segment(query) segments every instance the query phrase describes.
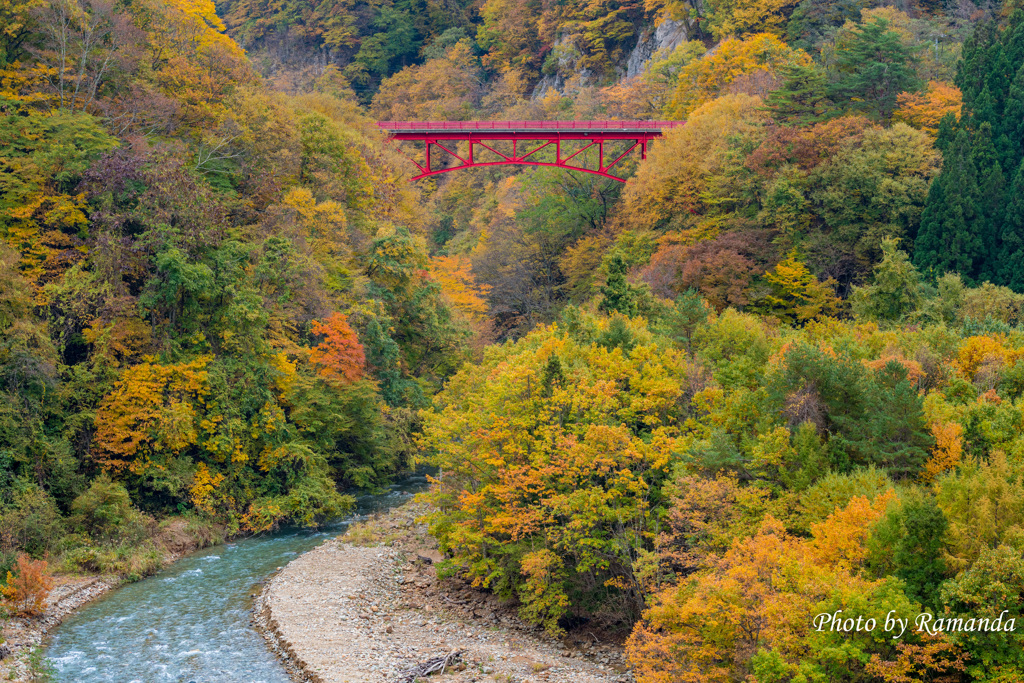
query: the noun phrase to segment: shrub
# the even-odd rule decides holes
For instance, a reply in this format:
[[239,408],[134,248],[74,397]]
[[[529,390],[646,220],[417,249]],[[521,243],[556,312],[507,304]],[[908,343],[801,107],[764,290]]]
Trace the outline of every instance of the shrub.
[[71,572],[82,571],[106,574],[117,574],[129,581],[136,581],[143,577],[154,573],[163,567],[164,552],[150,541],[140,545],[124,545],[103,548],[91,546],[75,548],[64,555],[61,570]]
[[113,481],[105,474],[94,480],[88,490],[77,497],[71,504],[72,521],[75,526],[88,533],[94,540],[103,541],[117,540],[131,543],[141,541],[145,536],[146,517],[133,507],[127,490],[120,484]]
[[52,550],[55,543],[63,534],[63,521],[54,500],[43,490],[37,486],[31,485],[15,493],[12,505],[0,513],[0,545],[6,549],[23,551],[34,557],[40,557]]
[[45,607],[45,601],[53,585],[53,580],[48,571],[48,563],[44,560],[33,561],[27,554],[22,553],[18,557],[16,563],[16,574],[10,571],[7,574],[6,585],[0,589],[7,605],[14,613],[23,616],[35,616],[41,614]]

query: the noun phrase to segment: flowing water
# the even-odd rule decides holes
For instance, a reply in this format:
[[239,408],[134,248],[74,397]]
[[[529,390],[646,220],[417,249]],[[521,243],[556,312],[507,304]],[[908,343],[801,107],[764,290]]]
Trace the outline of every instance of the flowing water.
[[[80,683],[105,682],[132,683],[185,682],[207,683],[288,683],[289,677],[251,624],[251,596],[259,590],[257,584],[297,555],[344,531],[352,517],[313,531],[295,529],[259,537],[254,537],[200,551],[183,559],[158,574],[116,590],[79,610],[54,631],[46,656],[51,661],[57,681]],[[388,494],[359,497],[357,515],[364,515],[404,503],[414,492],[426,489],[426,477],[416,475],[393,486]]]

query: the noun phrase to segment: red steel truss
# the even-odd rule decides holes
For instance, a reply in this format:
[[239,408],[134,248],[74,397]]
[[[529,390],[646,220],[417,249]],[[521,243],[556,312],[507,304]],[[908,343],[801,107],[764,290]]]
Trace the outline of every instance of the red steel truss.
[[[384,121],[377,124],[397,141],[425,142],[424,164],[409,157],[421,172],[411,180],[471,167],[519,164],[542,166],[552,166],[591,173],[622,182],[626,180],[608,172],[620,161],[636,149],[640,150],[641,158],[645,160],[649,143],[662,135],[663,130],[684,125],[683,121],[470,121],[460,122],[438,121]],[[432,164],[431,147],[437,147],[461,163],[438,168]],[[605,144],[618,141],[632,142],[631,146],[606,163]],[[597,168],[577,165],[571,162],[583,160],[582,152],[597,147]],[[562,142],[583,140],[586,144],[563,158]],[[500,157],[498,161],[478,161],[474,152],[478,146]],[[495,141],[511,141],[512,154],[500,152],[492,146]],[[554,150],[554,161],[542,161],[539,152],[546,150],[549,159],[552,146]],[[459,153],[454,142],[468,143],[468,152]],[[520,152],[520,142],[528,142],[525,153]]]

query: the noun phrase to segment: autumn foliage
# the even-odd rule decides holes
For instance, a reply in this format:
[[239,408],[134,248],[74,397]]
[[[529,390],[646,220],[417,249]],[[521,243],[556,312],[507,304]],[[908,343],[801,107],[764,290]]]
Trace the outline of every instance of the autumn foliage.
[[23,553],[18,555],[14,571],[8,571],[5,585],[0,587],[0,592],[3,596],[5,605],[15,614],[28,617],[41,615],[46,605],[46,599],[53,586],[53,580],[48,571],[48,563],[44,560],[33,560],[27,555]]
[[914,93],[901,93],[897,99],[899,107],[894,114],[894,120],[903,121],[916,128],[922,129],[933,135],[937,135],[939,123],[946,114],[951,114],[958,119],[961,113],[962,101],[962,94],[958,88],[947,83],[933,81],[929,81],[927,90],[924,94]]
[[829,667],[826,651],[845,642],[847,650],[846,666],[862,670],[858,655],[873,648],[871,636],[814,630],[815,615],[849,607],[848,601],[857,600],[859,609],[894,610],[899,614],[910,614],[914,607],[890,584],[862,580],[846,568],[818,560],[807,542],[789,535],[778,521],[768,515],[752,537],[735,541],[721,557],[711,557],[707,571],[656,594],[654,603],[631,636],[626,648],[639,680],[648,683],[712,683],[741,680],[767,670],[821,675]]
[[[447,472],[430,496],[438,507],[431,522],[443,548],[464,564],[475,583],[521,599],[524,615],[557,633],[559,620],[571,607],[570,595],[582,590],[614,593],[627,610],[635,610],[642,595],[627,548],[638,546],[651,532],[650,499],[665,474],[678,431],[671,426],[687,373],[673,351],[659,349],[644,326],[618,317],[609,323],[585,315],[576,321],[539,329],[514,345],[490,350],[485,364],[460,371],[437,401],[437,411],[425,414],[424,445],[436,450],[435,460]],[[580,334],[607,340],[596,345]],[[615,389],[626,382],[633,388],[628,393]]]
[[312,332],[316,335],[322,335],[323,339],[310,350],[310,362],[316,367],[319,375],[328,379],[349,382],[355,381],[361,377],[365,367],[365,353],[355,333],[349,325],[345,314],[333,313],[325,322],[313,321]]
[[[514,602],[522,617],[556,635],[586,626],[626,635],[629,662],[641,683],[1005,683],[1024,679],[1024,636],[1017,634],[882,635],[814,630],[817,613],[991,615],[1024,601],[1024,107],[1024,15],[1011,4],[920,2],[875,8],[838,0],[423,0],[163,0],[0,0],[0,560],[20,554],[3,590],[11,612],[38,613],[48,590],[47,566],[141,576],[160,566],[165,530],[186,526],[201,535],[268,532],[283,524],[315,526],[343,515],[356,503],[344,490],[381,490],[417,464],[433,465],[427,522],[448,558],[437,567]],[[625,181],[552,167],[478,167],[408,183],[416,167],[376,124],[386,120],[678,120],[639,154],[630,141],[563,141],[529,152],[534,161],[612,159]],[[501,154],[527,152],[492,140]]]

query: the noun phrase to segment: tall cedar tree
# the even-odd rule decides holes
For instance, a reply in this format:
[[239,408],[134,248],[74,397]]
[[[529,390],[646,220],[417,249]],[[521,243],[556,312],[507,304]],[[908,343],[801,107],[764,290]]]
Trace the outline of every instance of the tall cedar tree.
[[616,311],[628,316],[633,316],[637,314],[637,306],[635,288],[629,284],[626,278],[628,267],[621,255],[615,254],[609,261],[607,282],[605,286],[601,287],[603,298],[599,304],[599,311],[610,313]]
[[920,269],[938,274],[955,271],[971,281],[989,280],[1024,292],[1024,274],[1022,218],[1016,197],[1023,187],[1019,172],[1024,153],[1024,12],[1016,10],[1002,27],[990,22],[980,26],[965,44],[955,81],[963,93],[963,113],[959,122],[943,121],[938,143],[943,152],[943,170],[931,188],[915,246],[914,262]]
[[1016,291],[1024,291],[1024,270],[1021,266],[1024,261],[1024,161],[1022,161],[1015,175],[1008,195],[1001,236],[1000,255],[998,260],[999,272],[999,281]]
[[934,270],[936,275],[946,272],[956,272],[968,278],[975,277],[985,256],[981,238],[977,231],[976,211],[979,195],[976,169],[968,131],[960,129],[944,154],[944,168],[931,186],[915,246],[915,265],[924,271]]

